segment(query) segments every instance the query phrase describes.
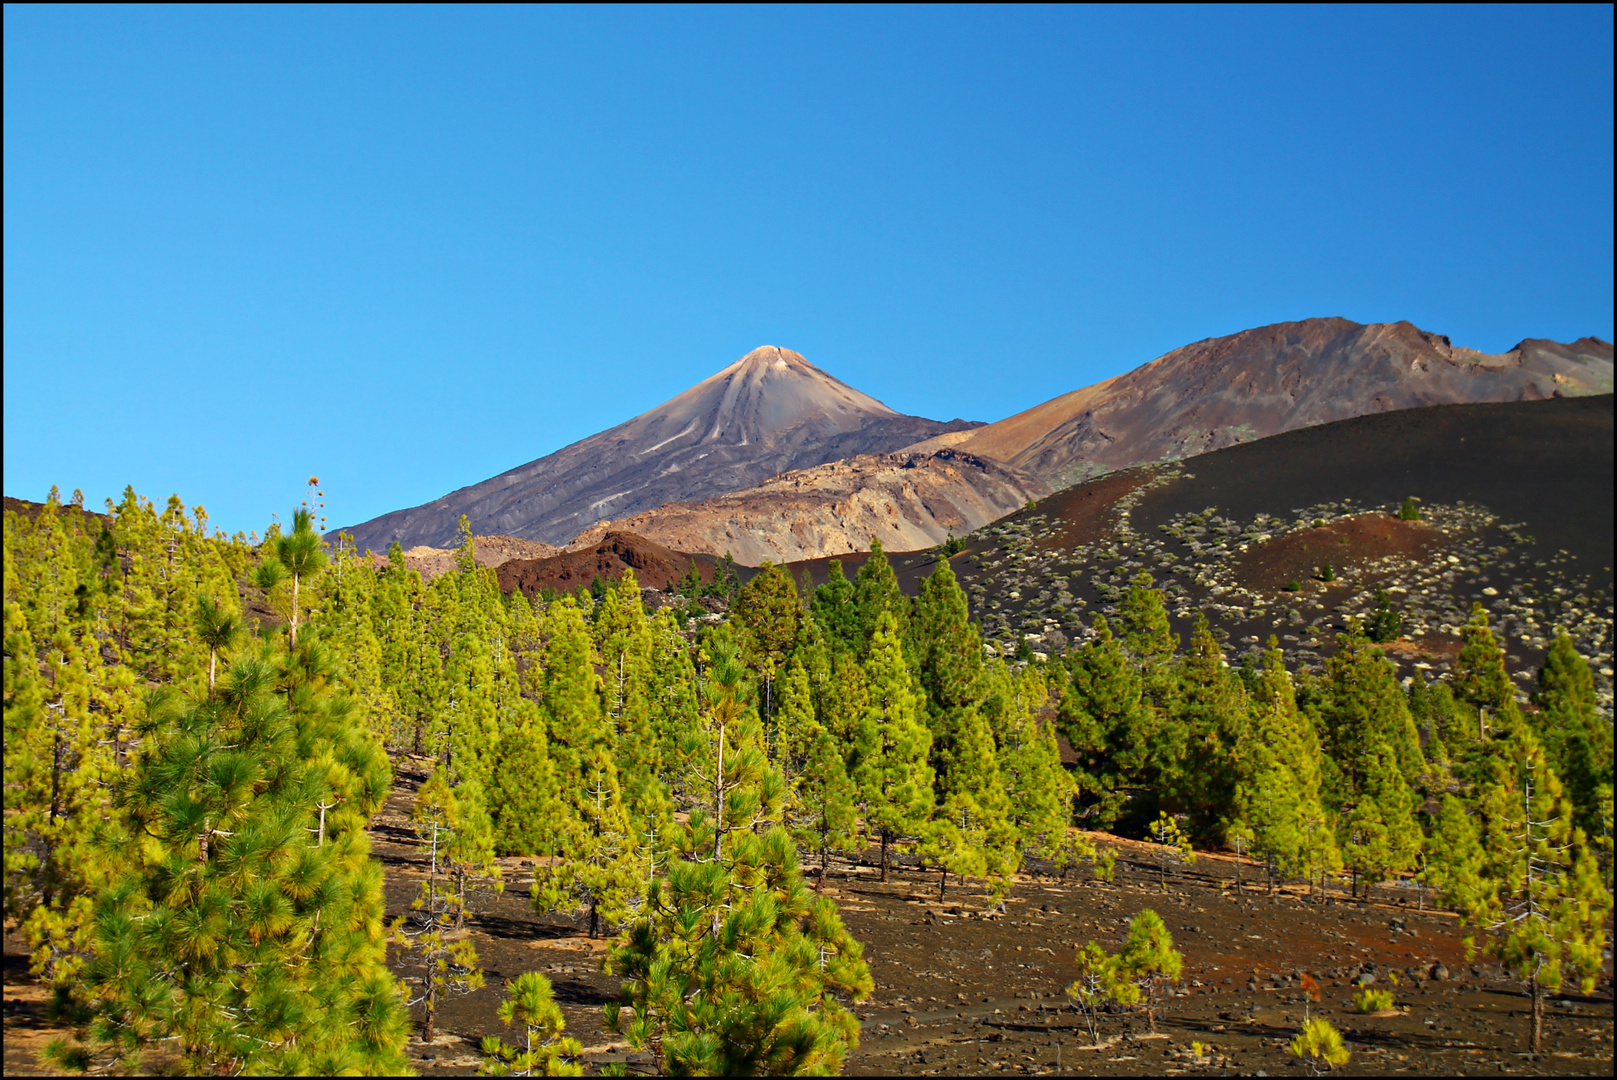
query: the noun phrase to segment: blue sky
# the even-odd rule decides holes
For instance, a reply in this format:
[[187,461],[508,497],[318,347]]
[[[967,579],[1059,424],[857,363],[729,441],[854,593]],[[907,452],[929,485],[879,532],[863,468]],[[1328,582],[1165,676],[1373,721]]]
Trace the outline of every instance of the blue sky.
[[4,493],[29,498],[81,486],[93,505],[124,488],[203,503],[226,529],[261,528],[321,475],[333,525],[416,504],[543,454],[650,408],[762,343],[783,345],[905,413],[994,420],[1202,338],[1281,320],[1336,314],[1360,321],[1407,319],[1471,347],[1502,351],[1524,337],[1613,336],[1612,7],[900,9],[6,8],[4,15]]

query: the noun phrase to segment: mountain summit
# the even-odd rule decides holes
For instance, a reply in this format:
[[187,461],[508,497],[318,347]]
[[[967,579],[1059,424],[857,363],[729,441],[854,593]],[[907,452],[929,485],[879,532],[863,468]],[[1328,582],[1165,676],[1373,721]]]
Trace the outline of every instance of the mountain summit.
[[467,515],[477,535],[504,535],[561,545],[597,521],[625,517],[669,502],[698,500],[756,485],[772,476],[862,454],[884,454],[938,435],[981,426],[964,420],[943,422],[901,414],[819,369],[794,350],[764,345],[661,405],[626,422],[536,460],[423,505],[390,513],[348,529],[361,549],[385,551],[390,544],[444,546],[454,543],[459,516]]

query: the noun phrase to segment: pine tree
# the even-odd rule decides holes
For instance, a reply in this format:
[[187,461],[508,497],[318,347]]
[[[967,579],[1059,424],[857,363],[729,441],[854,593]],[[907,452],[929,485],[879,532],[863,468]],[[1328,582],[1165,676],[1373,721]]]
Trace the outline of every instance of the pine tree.
[[565,1018],[554,1000],[553,988],[548,978],[540,972],[527,972],[510,981],[506,1000],[499,1006],[498,1017],[504,1025],[520,1024],[523,1034],[522,1046],[514,1047],[497,1038],[485,1037],[479,1047],[486,1058],[479,1068],[480,1074],[498,1076],[582,1076],[582,1047],[577,1039],[565,1035]]
[[680,1074],[783,1074],[834,1072],[857,1039],[857,1023],[838,998],[863,999],[873,986],[858,944],[847,933],[833,904],[813,897],[804,886],[790,835],[780,825],[786,785],[765,754],[734,636],[721,625],[704,639],[706,685],[703,724],[684,746],[696,778],[710,785],[711,804],[693,808],[687,825],[672,829],[666,877],[654,881],[642,913],[614,946],[609,970],[624,977],[620,999],[607,1009],[608,1026],[654,1053],[656,1071]]
[[1143,569],[1133,580],[1119,607],[1119,614],[1124,630],[1124,636],[1129,649],[1148,664],[1164,665],[1172,659],[1178,648],[1178,640],[1169,623],[1163,591],[1154,588],[1153,577]]
[[1118,976],[1133,981],[1139,988],[1146,1005],[1148,1021],[1154,1033],[1158,998],[1169,983],[1177,983],[1182,972],[1183,955],[1173,948],[1173,939],[1159,915],[1149,908],[1141,910],[1131,921],[1128,935],[1116,958]]
[[1070,689],[1058,706],[1058,720],[1079,758],[1075,778],[1083,798],[1096,800],[1091,812],[1101,826],[1112,824],[1122,811],[1127,788],[1141,782],[1146,773],[1157,716],[1144,697],[1145,684],[1102,615],[1094,619],[1095,637],[1069,656]]
[[822,728],[815,724],[813,737],[795,795],[797,812],[794,816],[794,837],[819,858],[819,873],[816,880],[816,891],[823,889],[828,871],[830,854],[834,850],[849,853],[861,849],[863,840],[859,833],[856,808],[857,789],[846,774],[842,757],[833,738]]
[[1364,775],[1357,792],[1356,801],[1343,819],[1342,853],[1353,872],[1353,893],[1357,895],[1359,879],[1363,878],[1367,888],[1389,876],[1414,870],[1420,857],[1422,835],[1415,819],[1415,796],[1398,769],[1394,753],[1385,742],[1377,741],[1364,754]]
[[1610,800],[1613,765],[1612,725],[1602,718],[1597,710],[1592,673],[1588,662],[1579,655],[1567,631],[1559,629],[1538,675],[1538,688],[1533,699],[1539,711],[1531,716],[1551,767],[1562,777],[1574,805],[1575,821],[1590,836],[1598,836],[1604,827],[1598,811],[1603,797]]
[[969,620],[969,605],[947,560],[939,560],[932,574],[922,581],[914,626],[919,682],[926,695],[927,718],[932,737],[934,765],[941,766],[941,757],[951,750],[962,715],[978,706],[983,698],[983,647],[980,634]]
[[524,699],[511,710],[511,719],[501,728],[487,785],[495,851],[506,854],[529,855],[553,852],[568,834],[568,805],[560,796],[555,770],[550,757],[546,725],[537,705]]
[[1107,954],[1102,946],[1091,939],[1077,954],[1078,978],[1067,986],[1064,992],[1075,1001],[1088,1024],[1094,1044],[1099,1045],[1097,1020],[1100,1010],[1108,1004],[1131,1005],[1139,1000],[1139,988],[1134,982],[1120,977],[1119,958]]
[[1375,598],[1376,604],[1367,624],[1367,635],[1374,643],[1387,643],[1396,640],[1402,631],[1402,619],[1392,607],[1391,598],[1385,589],[1378,587]]
[[829,646],[836,651],[847,650],[858,651],[863,643],[859,620],[859,609],[853,584],[846,579],[840,559],[831,559],[828,565],[828,581],[814,590],[811,611]]
[[1542,750],[1529,732],[1521,738],[1498,742],[1505,781],[1489,790],[1483,802],[1487,823],[1483,838],[1488,886],[1468,916],[1489,935],[1487,949],[1526,983],[1532,1004],[1528,1049],[1536,1054],[1542,1047],[1544,994],[1558,991],[1569,967],[1588,994],[1599,976],[1606,939],[1604,925],[1612,910],[1612,895],[1606,888],[1582,832],[1572,824],[1572,808]]
[[797,637],[801,610],[796,588],[788,571],[765,560],[760,569],[739,591],[732,617],[740,624],[743,648],[749,665],[758,675],[763,687],[763,714],[772,718],[774,711],[774,683]]
[[416,984],[418,992],[406,1001],[409,1006],[424,1005],[423,1043],[431,1045],[435,1038],[437,1010],[444,998],[472,993],[485,983],[474,944],[460,927],[463,914],[459,898],[446,882],[440,882],[435,874],[428,874],[408,914],[399,916],[392,925],[393,939],[401,950],[400,965],[419,974],[404,976],[404,981]]
[[223,605],[211,595],[204,594],[198,598],[196,608],[196,629],[198,638],[209,651],[208,672],[208,689],[211,696],[216,685],[218,659],[221,652],[227,652],[239,636],[242,628],[239,615],[233,608]]
[[1396,670],[1378,649],[1354,629],[1338,636],[1338,651],[1326,661],[1324,679],[1316,706],[1325,736],[1328,759],[1339,771],[1331,788],[1336,806],[1351,804],[1364,779],[1371,754],[1384,744],[1390,749],[1405,780],[1413,785],[1422,776],[1425,766],[1415,725],[1408,707],[1408,699],[1397,683]]
[[934,772],[930,765],[930,735],[918,717],[918,704],[904,656],[897,621],[890,611],[881,611],[876,620],[865,670],[869,688],[867,723],[871,732],[869,753],[858,762],[853,773],[865,807],[866,826],[879,836],[881,845],[881,881],[887,881],[888,849],[893,840],[918,835],[932,813]]
[[292,534],[276,538],[272,546],[274,562],[290,577],[292,584],[290,615],[290,642],[296,644],[302,603],[301,586],[320,572],[328,560],[320,537],[313,527],[313,517],[308,509],[300,507],[294,511],[294,524]]
[[1470,618],[1462,629],[1464,641],[1452,681],[1455,697],[1471,709],[1470,715],[1475,717],[1479,741],[1491,726],[1514,727],[1517,722],[1514,691],[1505,667],[1503,650],[1494,638],[1485,608],[1474,602]]
[[1465,802],[1451,794],[1443,794],[1440,807],[1424,846],[1424,873],[1442,902],[1462,913],[1481,911],[1488,901],[1487,861],[1483,851],[1479,824],[1468,814]]
[[1177,760],[1161,761],[1161,797],[1170,805],[1190,813],[1201,833],[1213,832],[1220,813],[1230,806],[1239,773],[1232,758],[1250,723],[1249,704],[1241,678],[1230,669],[1204,615],[1198,612],[1187,651],[1180,663],[1178,692],[1174,695],[1174,727],[1183,733]]
[[856,576],[854,600],[858,611],[859,638],[856,644],[862,658],[868,656],[883,612],[888,613],[894,621],[894,631],[899,641],[909,645],[911,638],[911,603],[902,592],[879,539],[873,537],[870,554]]
[[[199,704],[154,732],[119,795],[120,813],[104,848],[117,865],[97,900],[93,957],[78,992],[94,1017],[78,1046],[54,1043],[47,1055],[60,1066],[138,1068],[152,1049],[179,1055],[185,1071],[400,1072],[406,1027],[393,979],[383,964],[381,868],[369,858],[363,824],[387,790],[385,757],[330,692],[328,659],[309,640],[295,654],[236,660],[213,700]],[[317,805],[341,805],[318,829]],[[342,764],[342,781],[337,787],[325,761]]]
[[951,871],[962,880],[979,875],[989,880],[989,904],[999,903],[1010,888],[1011,878],[1020,861],[1020,836],[1010,820],[1010,809],[999,770],[994,741],[985,718],[973,707],[959,713],[951,747],[942,757],[942,767],[936,777],[938,804],[923,851],[940,869],[940,899]]
[[715,858],[700,837],[687,846],[688,856],[671,861],[666,878],[655,882],[645,912],[614,945],[608,970],[623,979],[619,1000],[607,1006],[607,1026],[652,1052],[654,1072],[678,1075],[796,1075],[837,1073],[848,1050],[857,1046],[858,1022],[843,1003],[864,1000],[873,986],[860,946],[847,932],[833,903],[805,889],[790,839],[781,828],[760,833],[736,832]]
[[619,782],[630,818],[640,832],[662,826],[672,813],[671,797],[664,779],[666,746],[652,717],[653,678],[656,634],[644,611],[640,589],[632,570],[626,569],[613,589],[605,596],[592,628],[605,671],[606,711],[612,722]]
[[1314,1017],[1306,1020],[1301,1031],[1287,1047],[1288,1054],[1304,1062],[1315,1076],[1319,1074],[1321,1065],[1331,1069],[1344,1067],[1351,1060],[1351,1053],[1347,1049],[1341,1033],[1325,1018]]
[[1190,839],[1180,827],[1177,820],[1165,812],[1159,812],[1158,818],[1148,827],[1148,833],[1156,846],[1153,856],[1159,867],[1159,887],[1166,892],[1166,879],[1168,866],[1180,863],[1193,864],[1197,859]]
[[1252,850],[1265,858],[1271,891],[1285,878],[1306,873],[1312,886],[1339,866],[1334,826],[1323,798],[1323,757],[1314,727],[1298,709],[1294,685],[1284,667],[1277,641],[1272,637],[1254,681],[1251,724],[1237,744],[1233,756],[1238,777],[1233,806],[1235,813],[1225,835],[1249,836]]
[[[1058,858],[1068,837],[1075,786],[1063,765],[1039,670],[1031,665],[1020,674],[1015,710],[999,715],[999,769],[1004,785],[1010,824],[1018,833],[1020,849],[1026,857]],[[1026,690],[1038,684],[1033,694]]]

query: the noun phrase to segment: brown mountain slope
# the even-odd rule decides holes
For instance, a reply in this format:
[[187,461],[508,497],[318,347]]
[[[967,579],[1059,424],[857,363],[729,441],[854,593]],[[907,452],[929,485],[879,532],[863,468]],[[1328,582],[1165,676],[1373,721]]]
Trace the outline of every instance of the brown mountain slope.
[[698,502],[672,503],[627,519],[600,523],[578,536],[573,546],[595,543],[607,530],[627,530],[682,551],[729,554],[745,565],[808,559],[868,549],[872,537],[879,537],[886,549],[897,552],[929,548],[943,541],[951,531],[958,537],[1019,508],[1050,490],[1040,481],[1013,468],[950,448],[927,454],[864,455],[772,477],[765,484]]
[[519,588],[524,594],[534,595],[544,587],[567,593],[581,586],[589,586],[597,577],[607,581],[617,580],[626,569],[633,570],[641,588],[664,589],[684,576],[694,561],[703,580],[711,580],[718,561],[714,556],[675,551],[655,542],[625,531],[612,530],[588,546],[542,558],[510,560],[497,569],[500,587],[505,593]]
[[1545,399],[1611,392],[1613,385],[1613,345],[1590,337],[1567,345],[1529,338],[1505,354],[1491,355],[1452,346],[1448,338],[1422,331],[1407,322],[1362,325],[1338,317],[1277,324],[1186,345],[1132,371],[1070,393],[973,432],[958,444],[963,451],[1007,462],[1059,486],[1138,463],[1181,458],[1291,430],[1367,414],[1439,404]]
[[960,420],[943,422],[900,414],[825,373],[793,351],[765,345],[648,413],[507,472],[415,508],[397,511],[347,529],[361,547],[383,552],[395,538],[405,545],[452,546],[459,516],[468,515],[474,531],[561,544],[598,520],[634,514],[676,500],[696,500],[756,485],[772,475],[860,454],[887,453],[935,435],[980,425]]

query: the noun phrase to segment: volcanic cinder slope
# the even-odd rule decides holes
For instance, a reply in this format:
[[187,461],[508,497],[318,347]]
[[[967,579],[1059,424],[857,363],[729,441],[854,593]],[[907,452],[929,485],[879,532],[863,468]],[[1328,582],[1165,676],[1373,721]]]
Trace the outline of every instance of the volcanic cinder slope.
[[[1142,465],[1068,488],[972,534],[952,563],[987,636],[1007,642],[1024,632],[1044,641],[1054,630],[1075,643],[1089,636],[1096,613],[1112,617],[1132,579],[1145,570],[1165,589],[1175,630],[1187,634],[1198,611],[1238,650],[1256,650],[1274,633],[1292,667],[1317,667],[1352,619],[1367,625],[1384,589],[1403,622],[1402,637],[1385,648],[1409,672],[1440,676],[1452,669],[1473,604],[1482,603],[1506,647],[1506,665],[1524,693],[1558,628],[1565,628],[1593,667],[1601,705],[1611,708],[1613,613],[1613,397],[1609,394],[1571,399],[1441,406],[1362,416],[1217,450],[1186,462]],[[895,557],[899,581],[910,591],[932,567],[932,555]],[[1396,514],[1407,495],[1418,500],[1420,520],[1400,520]],[[806,564],[815,580],[824,580],[823,565]],[[849,572],[864,560],[844,559]]]
[[1613,346],[1591,337],[1567,344],[1528,338],[1507,353],[1492,355],[1451,345],[1449,338],[1423,331],[1407,322],[1363,325],[1339,318],[1318,318],[1267,326],[1186,345],[1129,372],[1061,396],[973,432],[954,444],[963,451],[1009,463],[1058,487],[1140,463],[1178,459],[1288,431],[1362,415],[1441,404],[1534,400],[1608,393],[1613,390]]
[[608,529],[628,531],[681,551],[731,555],[742,564],[757,566],[764,560],[787,562],[868,550],[874,537],[895,553],[933,547],[952,534],[959,536],[1012,512],[1050,490],[1040,480],[1000,463],[949,449],[932,452],[861,456],[775,476],[761,485],[694,503],[671,503],[624,520],[597,523],[574,540],[572,548],[595,543]]
[[459,517],[468,516],[474,532],[563,544],[597,521],[627,516],[673,501],[699,500],[755,485],[776,474],[863,454],[885,454],[936,435],[981,425],[961,420],[943,422],[901,414],[825,373],[791,350],[765,345],[650,412],[527,464],[424,505],[397,511],[347,529],[362,550],[385,551],[395,539],[404,545],[453,546]]

